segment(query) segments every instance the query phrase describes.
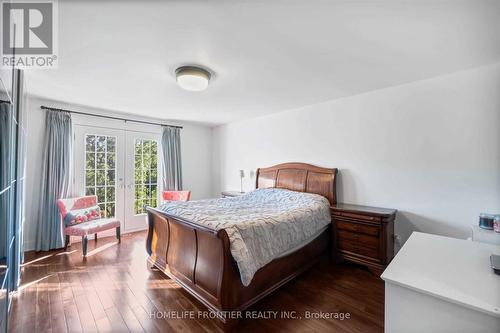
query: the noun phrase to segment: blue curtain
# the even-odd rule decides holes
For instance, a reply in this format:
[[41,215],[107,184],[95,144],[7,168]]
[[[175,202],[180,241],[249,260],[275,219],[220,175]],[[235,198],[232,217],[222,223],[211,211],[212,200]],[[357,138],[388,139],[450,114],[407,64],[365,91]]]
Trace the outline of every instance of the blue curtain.
[[60,248],[64,246],[62,224],[61,226],[60,216],[56,201],[60,198],[64,198],[68,195],[70,184],[72,152],[72,124],[70,114],[66,112],[54,111],[46,111],[46,128],[44,145],[45,149],[44,154],[41,193],[41,198],[39,210],[37,232],[36,247],[36,251]]
[[163,127],[162,140],[163,166],[163,190],[182,190],[182,172],[181,153],[180,132],[180,128],[172,127]]

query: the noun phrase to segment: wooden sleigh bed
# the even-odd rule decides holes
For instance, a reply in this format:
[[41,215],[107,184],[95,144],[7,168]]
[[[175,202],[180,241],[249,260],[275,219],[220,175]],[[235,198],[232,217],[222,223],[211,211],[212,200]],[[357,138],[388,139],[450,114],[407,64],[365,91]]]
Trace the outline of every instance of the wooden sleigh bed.
[[[146,246],[149,257],[148,261],[177,282],[186,290],[216,314],[223,327],[230,327],[236,322],[235,313],[244,310],[315,264],[327,249],[330,238],[328,228],[311,242],[294,252],[274,260],[256,272],[249,286],[245,287],[242,283],[237,265],[232,256],[228,236],[224,230],[217,231],[181,218],[169,215],[157,209],[147,207],[149,228]],[[332,206],[336,201],[336,181],[337,169],[322,168],[302,163],[286,163],[267,168],[256,169],[256,188],[283,188],[295,191],[319,194],[327,198]]]

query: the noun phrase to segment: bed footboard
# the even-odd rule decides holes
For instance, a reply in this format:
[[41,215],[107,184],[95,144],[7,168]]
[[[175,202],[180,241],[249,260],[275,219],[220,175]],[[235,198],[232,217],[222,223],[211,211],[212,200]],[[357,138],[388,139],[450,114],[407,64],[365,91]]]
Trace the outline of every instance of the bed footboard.
[[222,280],[224,251],[223,241],[217,231],[167,214],[158,210],[147,207],[149,230],[146,245],[150,263],[157,267],[179,283],[212,310],[222,310],[223,305],[220,298],[221,284]]
[[181,218],[170,215],[156,209],[147,207],[149,230],[146,245],[150,263],[157,267],[171,278],[175,280],[186,290],[211,310],[218,313],[218,317],[222,323],[227,324],[224,314],[228,311],[242,311],[310,267],[318,261],[322,253],[326,252],[330,238],[327,230],[306,246],[284,257],[275,260],[259,270],[255,275],[250,285],[245,287],[241,282],[238,267],[230,252],[229,238],[224,230],[217,231]]

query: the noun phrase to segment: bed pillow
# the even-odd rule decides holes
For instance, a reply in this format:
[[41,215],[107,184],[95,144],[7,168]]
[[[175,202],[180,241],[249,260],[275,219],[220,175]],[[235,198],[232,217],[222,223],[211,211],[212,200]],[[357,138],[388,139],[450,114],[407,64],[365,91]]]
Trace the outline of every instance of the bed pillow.
[[64,219],[64,223],[66,227],[75,225],[93,220],[100,219],[101,217],[101,212],[100,207],[96,205],[96,206],[89,207],[81,209],[73,210],[69,211],[66,215]]

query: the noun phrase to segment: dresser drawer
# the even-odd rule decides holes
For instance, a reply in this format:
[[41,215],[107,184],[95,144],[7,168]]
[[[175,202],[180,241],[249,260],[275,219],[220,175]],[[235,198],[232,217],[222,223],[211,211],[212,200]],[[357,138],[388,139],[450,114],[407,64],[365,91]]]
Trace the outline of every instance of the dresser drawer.
[[339,217],[345,217],[345,218],[357,220],[371,222],[380,222],[382,217],[378,216],[374,216],[359,214],[348,212],[341,212],[333,211],[333,215]]
[[337,230],[337,237],[339,241],[346,241],[356,243],[365,247],[374,249],[378,249],[380,245],[379,242],[379,238],[370,235],[358,233],[342,230]]
[[379,233],[379,228],[378,226],[374,226],[351,222],[342,221],[337,219],[335,223],[337,228],[337,229],[349,231],[357,233],[360,233],[373,236],[378,237]]
[[339,237],[337,245],[340,251],[347,251],[351,253],[356,254],[375,259],[380,259],[379,249],[376,247],[374,248],[358,242],[340,238]]

